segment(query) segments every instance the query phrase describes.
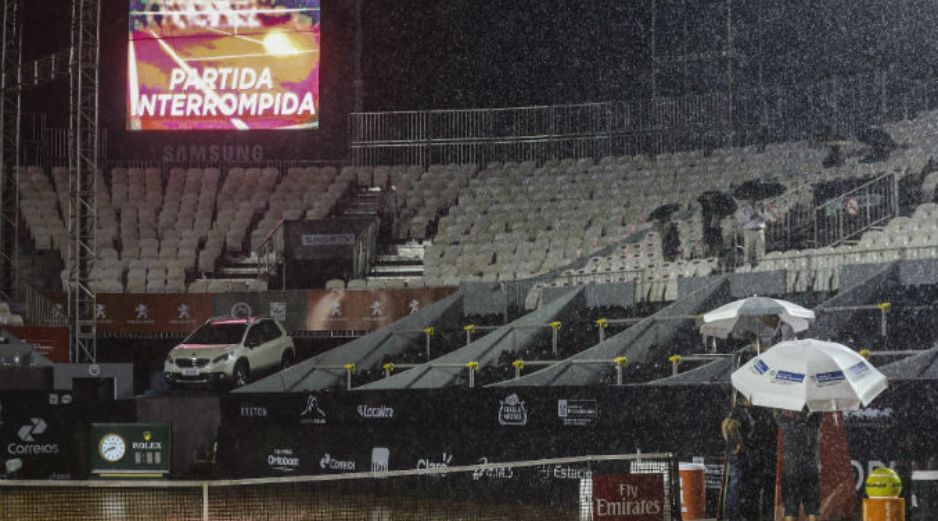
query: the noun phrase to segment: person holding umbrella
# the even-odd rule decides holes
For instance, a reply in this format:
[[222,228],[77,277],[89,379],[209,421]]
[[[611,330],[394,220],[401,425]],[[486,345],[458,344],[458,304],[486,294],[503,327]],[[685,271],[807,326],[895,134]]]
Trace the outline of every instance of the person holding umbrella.
[[888,387],[888,380],[859,354],[844,345],[812,339],[803,339],[782,342],[751,360],[731,375],[732,386],[755,406],[774,409],[775,420],[782,431],[783,450],[782,487],[785,521],[797,520],[799,507],[803,506],[809,521],[816,521],[820,513],[820,467],[818,453],[821,417],[818,413],[855,410],[870,403]]
[[[768,519],[774,481],[774,467],[776,426],[768,409],[753,409],[748,398],[737,399],[735,389],[731,396],[729,413],[720,426],[726,444],[724,485],[724,498],[721,505],[725,521],[752,521]],[[751,346],[736,353],[736,368],[779,341],[794,338],[796,333],[807,330],[815,319],[815,312],[788,301],[757,296],[731,302],[701,315],[700,334],[726,339],[732,337],[752,342]]]
[[821,422],[821,415],[804,410],[798,412],[787,410],[775,410],[775,419],[781,432],[783,448],[783,456],[781,490],[784,514],[784,521],[795,521],[799,516],[799,510],[802,506],[809,521],[818,521],[820,513],[821,467],[819,452],[819,441]]

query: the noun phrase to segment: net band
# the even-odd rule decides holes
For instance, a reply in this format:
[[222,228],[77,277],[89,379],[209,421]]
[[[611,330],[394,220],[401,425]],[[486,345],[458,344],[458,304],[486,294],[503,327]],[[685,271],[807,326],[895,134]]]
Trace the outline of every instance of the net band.
[[677,499],[677,463],[670,453],[573,457],[449,467],[442,463],[429,468],[322,475],[211,481],[0,481],[0,521],[43,520],[81,521],[96,520],[240,521],[249,520],[306,521],[538,521],[549,520],[592,521],[609,517],[609,513],[642,515],[641,520],[674,521],[681,517]]

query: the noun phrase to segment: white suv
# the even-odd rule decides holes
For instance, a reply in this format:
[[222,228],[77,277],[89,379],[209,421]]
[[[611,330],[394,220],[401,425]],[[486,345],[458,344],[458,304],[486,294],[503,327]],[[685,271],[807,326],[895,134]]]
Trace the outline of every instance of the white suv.
[[295,350],[293,342],[282,326],[275,319],[262,317],[241,318],[235,317],[220,317],[209,320],[170,351],[164,363],[164,375],[170,386],[193,384],[240,387],[249,382],[251,376],[289,366],[295,360]]

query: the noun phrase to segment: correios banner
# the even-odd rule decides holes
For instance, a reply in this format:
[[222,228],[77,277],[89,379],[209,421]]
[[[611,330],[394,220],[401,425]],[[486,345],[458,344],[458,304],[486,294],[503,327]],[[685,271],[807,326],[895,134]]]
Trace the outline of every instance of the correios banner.
[[130,0],[127,76],[127,129],[132,130],[230,130],[319,128],[320,0]]

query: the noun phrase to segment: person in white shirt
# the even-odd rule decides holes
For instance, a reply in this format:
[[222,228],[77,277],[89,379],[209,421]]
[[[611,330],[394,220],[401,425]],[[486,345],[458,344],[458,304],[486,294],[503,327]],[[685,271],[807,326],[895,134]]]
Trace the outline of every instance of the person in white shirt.
[[736,213],[736,217],[740,227],[743,232],[745,262],[747,262],[754,268],[765,254],[765,230],[768,219],[766,213],[760,208],[756,207],[755,203],[750,202],[740,206]]

